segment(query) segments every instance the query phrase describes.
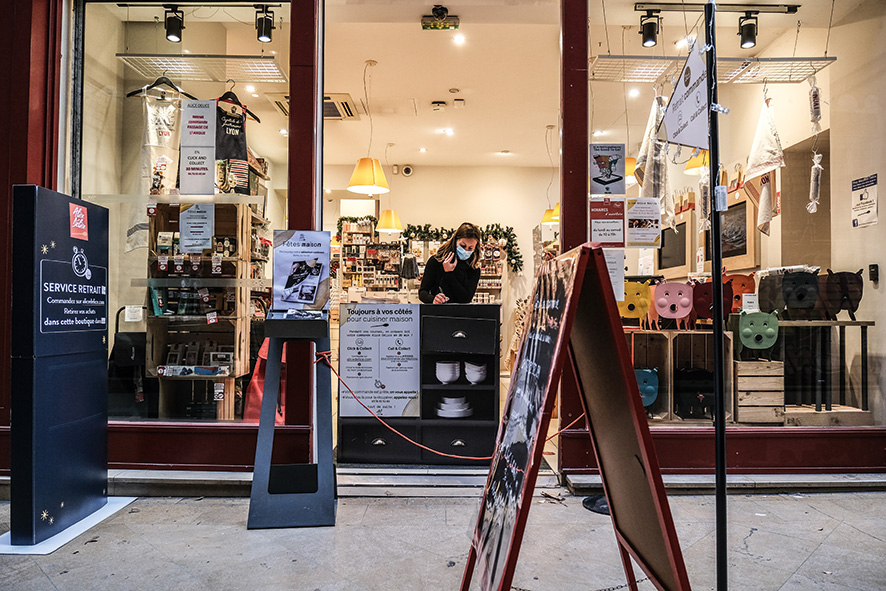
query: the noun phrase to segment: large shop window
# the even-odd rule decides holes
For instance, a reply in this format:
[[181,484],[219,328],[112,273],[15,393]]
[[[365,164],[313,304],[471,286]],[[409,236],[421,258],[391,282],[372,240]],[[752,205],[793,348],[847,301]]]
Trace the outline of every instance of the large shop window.
[[85,3],[85,33],[83,38],[82,133],[79,179],[82,197],[110,208],[110,272],[109,409],[112,420],[257,421],[259,412],[251,393],[261,391],[258,377],[262,369],[263,318],[270,300],[269,246],[273,228],[285,227],[288,113],[289,5],[277,3],[268,8],[242,4],[165,7],[159,4]]

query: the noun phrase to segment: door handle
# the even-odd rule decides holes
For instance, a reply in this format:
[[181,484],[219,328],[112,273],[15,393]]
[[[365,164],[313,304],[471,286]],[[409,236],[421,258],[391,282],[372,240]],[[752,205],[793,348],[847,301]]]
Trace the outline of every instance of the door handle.
[[467,334],[463,331],[459,330],[456,331],[452,333],[452,338],[458,338],[463,339],[467,338]]

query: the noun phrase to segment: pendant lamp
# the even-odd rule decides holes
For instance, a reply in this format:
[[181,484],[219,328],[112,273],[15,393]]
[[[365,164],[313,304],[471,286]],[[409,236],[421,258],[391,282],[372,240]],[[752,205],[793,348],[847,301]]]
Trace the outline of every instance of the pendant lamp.
[[707,150],[701,150],[698,155],[691,157],[685,166],[684,173],[689,175],[700,176],[703,174],[703,170],[710,167]]
[[547,209],[544,214],[541,224],[546,225],[556,225],[560,222],[554,219],[554,209]]
[[367,88],[367,74],[370,68],[378,64],[375,60],[367,60],[364,67],[363,76],[364,97],[370,125],[369,146],[367,150],[367,157],[359,159],[349,182],[347,190],[355,193],[369,195],[387,194],[390,190],[379,160],[371,157],[373,123]]
[[637,184],[637,180],[634,174],[636,167],[636,159],[631,157],[625,158],[625,178],[626,186],[629,187],[633,186]]
[[378,159],[366,157],[360,158],[352,174],[347,190],[356,193],[370,195],[384,194],[390,191],[389,186],[380,163]]
[[560,204],[561,203],[557,202],[553,211],[552,214],[551,218],[554,222],[559,223],[560,219]]
[[392,209],[382,210],[376,229],[377,232],[397,233],[401,233],[403,229],[399,216],[395,210]]

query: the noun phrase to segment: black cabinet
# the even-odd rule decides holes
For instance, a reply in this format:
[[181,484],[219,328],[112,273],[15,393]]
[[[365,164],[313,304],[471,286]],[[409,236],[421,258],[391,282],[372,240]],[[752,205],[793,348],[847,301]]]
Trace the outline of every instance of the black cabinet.
[[440,455],[409,443],[373,418],[339,418],[338,462],[473,465],[489,464],[487,457],[492,455],[500,421],[499,384],[500,358],[500,305],[482,304],[444,304],[420,306],[420,410],[417,418],[396,418],[385,421],[403,434],[426,447],[447,455]]

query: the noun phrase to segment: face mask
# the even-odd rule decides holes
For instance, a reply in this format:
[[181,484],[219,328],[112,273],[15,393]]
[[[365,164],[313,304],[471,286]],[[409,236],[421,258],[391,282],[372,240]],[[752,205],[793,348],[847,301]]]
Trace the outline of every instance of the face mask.
[[469,259],[472,255],[474,251],[468,251],[464,249],[461,245],[457,245],[456,250],[458,258],[465,261]]

